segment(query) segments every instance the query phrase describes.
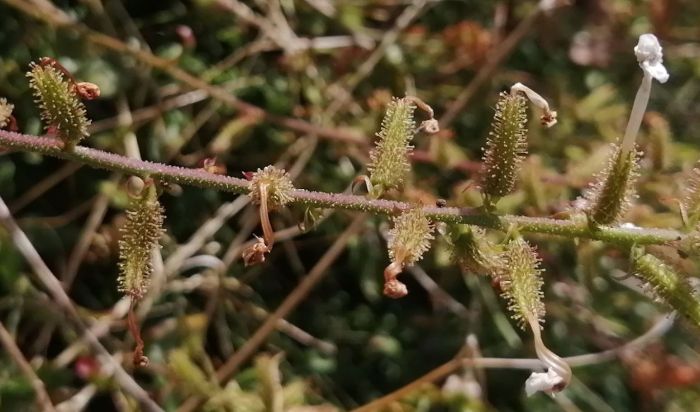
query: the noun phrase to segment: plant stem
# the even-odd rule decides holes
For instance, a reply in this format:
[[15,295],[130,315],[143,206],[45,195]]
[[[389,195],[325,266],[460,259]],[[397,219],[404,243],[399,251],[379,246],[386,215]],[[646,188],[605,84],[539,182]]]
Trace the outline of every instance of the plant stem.
[[[456,357],[429,372],[395,391],[353,410],[352,412],[372,412],[384,410],[386,406],[401,399],[407,395],[462,368],[515,369],[537,369],[542,367],[540,359],[516,358],[508,358]],[[673,325],[675,315],[661,317],[649,330],[642,335],[618,347],[600,352],[562,358],[570,365],[575,367],[592,365],[613,360],[621,355],[644,347],[664,335]]]
[[[168,182],[242,194],[248,194],[248,180],[209,173],[202,169],[192,169],[140,160],[77,145],[72,151],[65,151],[62,143],[59,139],[22,134],[0,130],[0,147],[42,154],[74,161],[88,166],[144,177],[149,177]],[[505,231],[514,226],[522,233],[533,233],[599,240],[622,246],[660,244],[682,240],[685,235],[674,230],[647,228],[624,228],[603,226],[592,229],[586,222],[571,219],[559,220],[550,218],[489,214],[475,208],[439,207],[423,207],[426,216],[432,220],[450,223],[468,224]],[[403,211],[415,208],[416,204],[380,199],[368,199],[362,196],[337,193],[320,192],[297,189],[291,192],[293,204],[310,207],[359,211],[377,215],[395,215]]]
[[52,403],[43,381],[38,376],[29,362],[24,356],[20,348],[18,347],[9,331],[4,326],[0,321],[0,343],[10,357],[16,364],[34,389],[36,396],[36,402],[38,407],[44,412],[56,412],[56,409]]
[[77,331],[85,337],[86,341],[101,362],[105,371],[110,371],[117,383],[125,393],[130,395],[139,402],[142,410],[150,412],[165,412],[150,396],[122,367],[89,329],[81,317],[70,298],[64,290],[61,284],[42,259],[26,235],[16,223],[3,199],[0,196],[0,227],[4,228],[10,236],[13,245],[25,259],[35,274],[35,278],[39,281],[48,292],[56,306],[64,311],[69,322],[73,324]]

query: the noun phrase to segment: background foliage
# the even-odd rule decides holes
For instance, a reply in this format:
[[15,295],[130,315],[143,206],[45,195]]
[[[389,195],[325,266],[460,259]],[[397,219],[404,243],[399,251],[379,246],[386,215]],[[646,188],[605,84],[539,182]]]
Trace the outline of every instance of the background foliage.
[[[275,2],[222,0],[141,1],[85,0],[53,2],[56,6],[93,29],[150,52],[272,114],[305,119],[314,124],[367,136],[358,143],[297,132],[190,91],[188,85],[126,53],[117,53],[90,42],[85,33],[44,23],[3,2],[0,6],[0,94],[13,103],[20,130],[39,135],[43,129],[24,75],[30,62],[42,56],[54,56],[78,78],[101,86],[102,98],[87,104],[94,130],[86,145],[193,168],[213,156],[234,176],[273,163],[292,171],[296,187],[341,192],[365,169],[369,144],[390,96],[417,95],[433,106],[439,119],[520,22],[536,11],[535,2],[495,1],[308,0]],[[403,275],[411,293],[398,301],[381,296],[382,272],[387,263],[384,219],[367,218],[360,232],[286,321],[292,325],[274,332],[224,390],[213,383],[212,372],[237,350],[312,268],[352,219],[346,212],[331,213],[311,230],[280,241],[264,265],[245,268],[239,258],[241,244],[258,232],[255,209],[248,207],[219,223],[217,232],[173,268],[166,264],[202,225],[234,199],[230,195],[187,187],[169,187],[161,199],[167,214],[162,253],[167,277],[157,299],[142,311],[144,336],[152,366],[134,373],[138,381],[167,410],[174,410],[191,394],[234,398],[238,410],[259,410],[269,388],[265,381],[278,359],[289,407],[316,404],[317,410],[352,409],[408,383],[458,354],[469,334],[476,336],[483,357],[532,357],[531,338],[512,325],[488,278],[461,272],[450,260],[446,245],[439,239],[420,266],[438,285],[427,289],[413,276]],[[501,201],[502,211],[544,217],[564,212],[603,164],[607,144],[621,135],[641,74],[631,51],[639,34],[652,31],[661,39],[671,80],[663,86],[655,84],[641,142],[645,155],[638,205],[629,214],[628,221],[648,227],[681,227],[676,205],[684,176],[698,158],[700,71],[700,4],[692,0],[578,1],[541,18],[439,135],[417,137],[413,180],[401,197],[428,204],[442,198],[455,205],[479,206],[475,178],[497,94],[519,80],[547,96],[559,113],[559,125],[544,131],[534,121],[530,128],[530,152],[518,191]],[[48,265],[68,286],[69,294],[86,318],[106,318],[120,298],[116,288],[117,231],[126,203],[122,177],[29,153],[0,154],[0,193]],[[542,395],[526,399],[522,388],[527,370],[457,371],[469,383],[460,394],[442,390],[442,381],[426,386],[391,407],[395,411],[578,410],[690,410],[700,401],[697,329],[679,323],[660,341],[614,361],[574,369],[575,382],[554,401]],[[643,333],[666,312],[620,277],[628,268],[626,253],[597,243],[533,236],[546,270],[547,339],[554,352],[569,356],[616,347]],[[56,360],[78,337],[56,311],[5,234],[0,231],[0,318],[46,385],[55,403],[69,398],[88,383],[96,386],[88,410],[129,409],[128,400],[98,368],[89,350],[60,365]],[[33,408],[33,389],[5,352],[0,353],[0,409],[9,411]],[[103,342],[112,352],[128,354],[132,346],[122,318],[113,320]],[[319,211],[293,210],[273,214],[275,228],[293,228]],[[669,250],[658,248],[684,272],[696,277],[698,266]],[[326,39],[331,48],[307,48],[301,39]],[[235,5],[246,4],[258,17],[242,18]]]

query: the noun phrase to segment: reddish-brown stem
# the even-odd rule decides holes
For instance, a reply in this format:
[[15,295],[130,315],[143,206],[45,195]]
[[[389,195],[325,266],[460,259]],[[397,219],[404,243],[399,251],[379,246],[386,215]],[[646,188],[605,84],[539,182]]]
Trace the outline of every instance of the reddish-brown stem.
[[397,279],[398,275],[403,271],[403,264],[398,261],[394,261],[387,266],[384,271],[384,277],[385,281],[383,290],[383,294],[388,297],[396,299],[406,296],[408,292],[406,285]]
[[7,122],[6,129],[13,132],[17,132],[19,130],[18,125],[16,118],[12,115],[9,115],[8,118]]
[[132,298],[127,318],[128,328],[135,342],[135,347],[133,353],[133,358],[132,360],[134,367],[143,367],[148,365],[149,359],[144,354],[144,342],[142,338],[136,317],[134,307],[137,301],[133,296]]
[[75,90],[77,82],[73,75],[63,66],[59,62],[54,59],[50,57],[43,57],[39,59],[39,65],[43,67],[47,67],[48,66],[52,67],[62,73],[72,85]]
[[272,249],[274,242],[274,231],[271,225],[269,218],[269,214],[267,202],[268,202],[268,185],[263,183],[259,185],[260,198],[260,202],[259,211],[261,224],[263,232],[263,235],[268,251]]

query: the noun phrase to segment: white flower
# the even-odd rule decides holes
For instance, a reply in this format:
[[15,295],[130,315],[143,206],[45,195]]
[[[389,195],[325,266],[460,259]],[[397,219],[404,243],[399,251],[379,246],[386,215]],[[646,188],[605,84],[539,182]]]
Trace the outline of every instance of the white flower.
[[663,64],[663,56],[662,49],[656,36],[652,34],[644,34],[639,37],[638,45],[634,47],[634,51],[641,68],[652,77],[661,83],[665,83],[669,79],[669,74]]
[[543,97],[533,90],[519,82],[511,86],[511,93],[515,93],[519,92],[525,94],[528,99],[536,106],[543,110],[543,114],[541,117],[541,121],[542,125],[548,128],[556,124],[557,122],[557,112],[550,109],[548,102]]
[[652,83],[652,79],[657,79],[660,83],[664,83],[668,80],[669,75],[666,69],[663,65],[663,59],[662,48],[659,43],[657,38],[652,34],[644,34],[639,37],[638,45],[634,47],[634,51],[638,61],[644,73],[644,77],[636,95],[630,116],[621,145],[621,154],[625,155],[630,152],[634,148],[637,135],[649,100]]
[[528,397],[540,391],[544,392],[551,395],[561,390],[564,383],[564,378],[556,373],[553,369],[550,369],[546,372],[533,372],[528,378],[525,383],[525,390]]

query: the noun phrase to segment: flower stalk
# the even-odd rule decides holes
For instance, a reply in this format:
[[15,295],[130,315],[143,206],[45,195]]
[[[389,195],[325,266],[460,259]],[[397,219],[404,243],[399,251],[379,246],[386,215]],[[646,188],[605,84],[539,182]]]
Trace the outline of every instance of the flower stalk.
[[416,105],[419,109],[423,111],[430,117],[426,120],[422,121],[417,130],[419,132],[423,131],[430,134],[434,134],[440,131],[439,124],[437,120],[434,116],[434,111],[431,106],[418,97],[414,96],[406,95],[404,99]]
[[544,343],[542,338],[540,325],[536,320],[531,318],[528,322],[532,331],[535,345],[535,349],[537,356],[547,369],[547,372],[533,372],[526,381],[525,386],[526,393],[529,397],[539,391],[544,392],[552,396],[564,389],[569,385],[573,374],[571,368],[567,362],[548,348]]
[[542,288],[543,284],[539,259],[532,247],[523,239],[518,236],[507,244],[504,254],[504,263],[501,272],[496,275],[500,280],[502,295],[508,302],[508,308],[522,329],[528,328],[532,331],[537,356],[547,368],[547,372],[533,372],[526,382],[525,388],[528,396],[540,391],[551,394],[561,391],[569,384],[572,374],[570,366],[560,357],[545,346],[541,334],[541,324],[544,320],[545,310]]
[[639,37],[638,43],[633,50],[644,74],[642,81],[635,97],[632,109],[621,144],[621,150],[622,154],[630,152],[634,149],[636,137],[639,131],[644,114],[649,100],[652,83],[652,79],[655,79],[661,83],[665,83],[668,79],[669,75],[666,69],[663,65],[663,59],[662,48],[659,43],[657,38],[652,34],[644,34]]
[[641,84],[638,90],[623,138],[619,145],[613,145],[613,151],[605,170],[597,176],[596,181],[584,195],[589,206],[586,213],[592,226],[616,224],[624,214],[636,195],[634,184],[638,175],[640,154],[636,149],[636,139],[648,102],[653,78],[664,84],[670,78],[663,64],[662,49],[656,37],[652,34],[642,34],[634,51],[644,75]]
[[270,210],[286,205],[292,199],[290,195],[294,188],[290,178],[286,171],[270,166],[248,175],[250,180],[249,187],[249,193],[253,203],[259,206],[259,213],[261,225],[263,232],[263,238],[256,237],[256,242],[242,252],[242,257],[246,266],[257,264],[261,263],[265,261],[265,255],[271,251],[274,243],[274,231],[271,224],[269,216]]

